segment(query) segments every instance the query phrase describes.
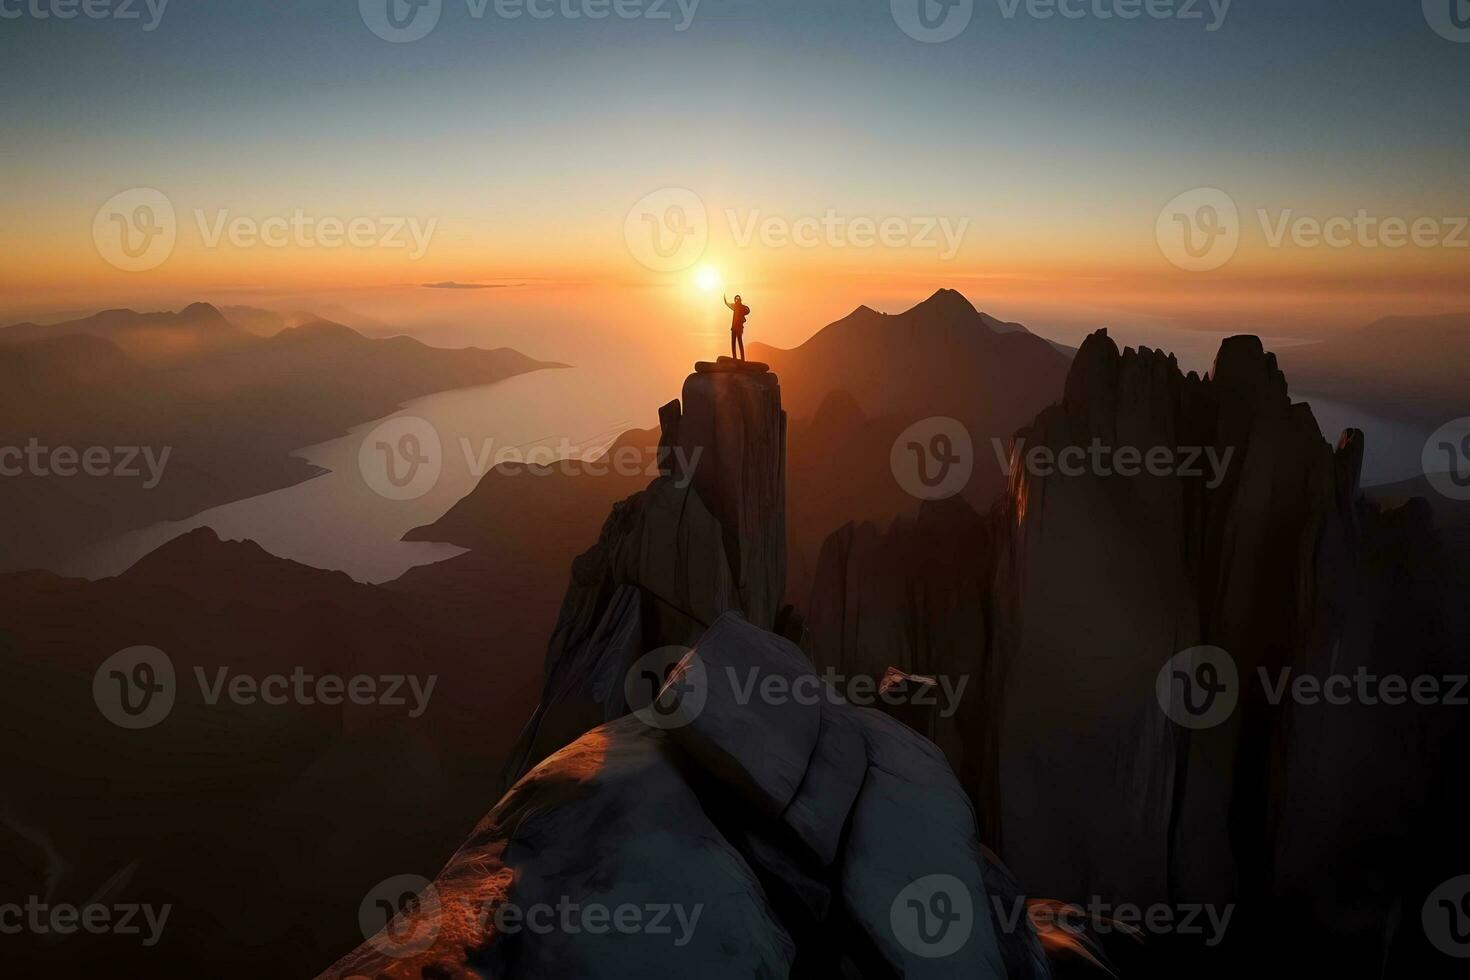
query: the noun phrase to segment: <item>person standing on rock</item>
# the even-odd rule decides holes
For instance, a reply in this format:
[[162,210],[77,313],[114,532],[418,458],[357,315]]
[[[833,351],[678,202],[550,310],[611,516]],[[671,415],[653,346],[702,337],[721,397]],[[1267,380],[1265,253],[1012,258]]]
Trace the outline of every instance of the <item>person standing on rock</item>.
[[[743,336],[746,319],[751,311],[749,307],[743,304],[741,295],[737,294],[733,304],[726,298],[722,296],[727,307],[732,310],[733,314],[731,331],[732,335],[732,358],[742,361],[746,360],[743,340]],[[737,356],[737,343],[739,351]]]

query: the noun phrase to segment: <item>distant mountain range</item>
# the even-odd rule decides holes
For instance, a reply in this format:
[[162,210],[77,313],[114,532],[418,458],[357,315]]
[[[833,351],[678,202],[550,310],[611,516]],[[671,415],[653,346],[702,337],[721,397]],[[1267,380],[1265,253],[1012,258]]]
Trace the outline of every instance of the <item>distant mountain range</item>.
[[[804,595],[823,538],[849,520],[888,519],[919,504],[898,484],[889,467],[894,440],[910,425],[933,416],[954,418],[970,432],[975,453],[974,472],[961,494],[978,508],[985,508],[1005,483],[990,440],[1004,440],[1060,396],[1069,360],[1045,339],[981,313],[956,290],[943,289],[902,314],[886,315],[862,306],[791,351],[751,343],[749,357],[769,364],[780,380],[782,400],[789,417],[787,486],[790,536],[788,586],[791,595]],[[451,543],[515,561],[546,562],[565,568],[582,545],[595,536],[609,504],[644,487],[649,477],[547,474],[527,479],[521,467],[494,469],[438,522],[410,532],[406,539]],[[654,429],[625,433],[612,451],[642,450],[651,464],[659,433]]]
[[341,324],[317,319],[262,337],[245,330],[210,305],[198,303],[177,312],[151,313],[115,309],[79,320],[44,325],[26,323],[0,329],[0,447],[59,449],[82,455],[94,447],[138,447],[168,461],[156,486],[144,487],[138,478],[38,475],[28,462],[19,474],[0,478],[0,509],[26,518],[0,527],[0,570],[58,566],[68,555],[108,537],[158,521],[180,519],[221,504],[289,486],[318,472],[292,452],[387,414],[407,400],[440,391],[498,381],[530,371],[563,366],[530,358],[512,350],[437,350],[410,338],[369,339]]
[[1470,312],[1438,316],[1389,317],[1323,342],[1283,349],[1277,356],[1294,388],[1353,404],[1385,416],[1424,425],[1432,429],[1457,418],[1470,416]]

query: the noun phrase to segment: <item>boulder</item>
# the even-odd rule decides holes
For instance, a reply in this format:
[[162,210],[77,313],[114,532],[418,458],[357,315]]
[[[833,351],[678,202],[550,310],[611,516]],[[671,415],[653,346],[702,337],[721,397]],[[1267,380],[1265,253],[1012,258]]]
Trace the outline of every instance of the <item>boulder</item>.
[[[322,975],[324,979],[494,976],[500,980],[562,976],[605,978],[664,976],[886,976],[1006,978],[1005,965],[1037,947],[1028,925],[1003,936],[997,929],[985,882],[999,877],[979,843],[973,807],[936,746],[879,712],[847,705],[803,685],[796,697],[776,697],[762,680],[816,679],[795,646],[730,612],[720,617],[670,677],[666,693],[703,670],[710,678],[698,697],[677,699],[680,713],[654,723],[638,712],[591,730],[528,772],[495,807],[411,908]],[[606,928],[622,908],[645,924],[659,910],[661,930]],[[753,680],[759,705],[724,677]]]

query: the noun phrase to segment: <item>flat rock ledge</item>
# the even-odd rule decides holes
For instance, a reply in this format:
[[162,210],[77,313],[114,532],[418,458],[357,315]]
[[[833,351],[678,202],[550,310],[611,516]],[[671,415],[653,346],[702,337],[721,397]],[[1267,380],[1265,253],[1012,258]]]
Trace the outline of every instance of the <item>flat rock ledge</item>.
[[696,362],[695,369],[697,373],[742,373],[759,374],[769,372],[769,365],[763,362],[747,361],[741,361],[725,356],[721,356],[714,362],[702,361]]

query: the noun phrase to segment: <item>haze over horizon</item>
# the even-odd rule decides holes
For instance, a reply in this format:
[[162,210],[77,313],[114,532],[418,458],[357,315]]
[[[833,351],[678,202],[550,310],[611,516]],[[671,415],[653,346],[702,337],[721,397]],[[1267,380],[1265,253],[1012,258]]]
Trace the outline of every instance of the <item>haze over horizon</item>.
[[[365,2],[162,7],[135,20],[22,16],[0,20],[0,56],[28,85],[1,109],[7,178],[0,190],[10,246],[0,272],[4,320],[120,305],[154,309],[262,295],[307,308],[313,297],[350,295],[373,316],[382,294],[425,283],[509,284],[534,298],[514,300],[515,312],[562,324],[593,308],[633,336],[652,318],[681,330],[712,298],[693,287],[695,266],[715,268],[723,285],[765,295],[757,321],[787,345],[859,303],[912,303],[939,286],[958,286],[1003,319],[1313,334],[1362,325],[1380,315],[1470,310],[1465,264],[1470,234],[1456,224],[1470,195],[1460,94],[1470,73],[1465,47],[1437,34],[1417,4],[1304,2],[1166,5],[1174,14],[1123,19],[1106,3],[1061,5],[1076,18],[1035,4],[979,3],[957,36],[938,44],[906,35],[897,3],[643,3],[622,8],[639,15],[588,19],[578,3],[502,17],[517,6],[443,3],[425,37],[394,44],[375,34]],[[133,273],[111,265],[93,241],[100,208],[140,187],[161,193],[173,211],[177,240],[159,265]],[[1216,188],[1238,209],[1239,245],[1218,268],[1182,269],[1159,235],[1171,197]],[[707,226],[707,245],[687,267],[629,245],[641,210],[666,218],[672,203]],[[396,302],[414,324],[444,316],[443,289]],[[1299,232],[1300,219],[1354,222],[1343,248]],[[368,221],[359,247],[321,226]],[[1405,223],[1397,248],[1379,242],[1383,221]],[[1427,220],[1423,242],[1407,231]]]

